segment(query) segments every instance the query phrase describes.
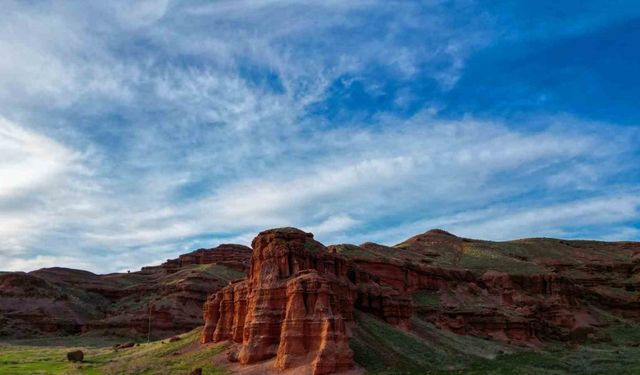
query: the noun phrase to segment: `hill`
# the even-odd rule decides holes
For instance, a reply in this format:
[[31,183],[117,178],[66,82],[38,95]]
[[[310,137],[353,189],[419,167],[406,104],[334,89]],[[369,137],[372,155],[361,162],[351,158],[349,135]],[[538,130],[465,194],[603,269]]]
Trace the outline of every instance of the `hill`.
[[0,274],[0,337],[31,337],[92,332],[110,335],[147,336],[151,324],[151,336],[160,338],[190,330],[202,324],[201,312],[205,297],[235,279],[242,278],[248,266],[252,250],[242,245],[223,245],[212,249],[200,249],[155,267],[146,267],[137,272],[97,275],[90,272],[63,268],[47,268],[27,273],[18,272]]

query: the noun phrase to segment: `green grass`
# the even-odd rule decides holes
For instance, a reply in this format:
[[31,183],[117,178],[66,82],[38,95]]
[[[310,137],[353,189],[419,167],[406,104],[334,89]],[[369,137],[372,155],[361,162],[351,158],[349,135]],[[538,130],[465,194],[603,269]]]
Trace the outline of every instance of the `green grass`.
[[594,375],[605,374],[616,374],[625,375],[640,374],[640,348],[623,345],[619,345],[615,343],[598,343],[571,348],[556,346],[543,351],[521,351],[512,354],[502,355],[493,360],[478,361],[464,373],[480,375],[491,374],[501,375],[522,374]]
[[433,368],[431,364],[435,356],[434,351],[422,341],[415,337],[391,326],[367,314],[357,313],[358,326],[354,330],[354,335],[349,342],[354,354],[354,358],[357,363],[366,368],[369,374],[422,374]]
[[392,326],[368,314],[356,312],[357,325],[354,330],[354,334],[350,341],[350,345],[354,353],[354,360],[366,369],[368,374],[376,375],[399,374],[426,374],[447,373],[461,371],[471,365],[473,361],[482,358],[494,358],[498,352],[509,350],[502,345],[473,337],[457,335],[440,330],[428,323],[415,318],[411,321],[412,331],[410,332]]
[[[181,340],[171,343],[167,340],[141,344],[129,349],[124,349],[117,352],[111,348],[114,343],[123,342],[123,339],[84,336],[31,340],[23,340],[0,343],[0,375],[45,374],[167,374],[186,374],[195,368],[202,367],[204,374],[221,375],[227,373],[222,369],[213,366],[210,360],[212,356],[225,349],[221,346],[201,346],[197,344],[200,328],[180,336]],[[79,364],[69,363],[66,359],[66,353],[78,349],[84,350],[85,362]]]
[[[605,262],[630,262],[629,253],[604,242],[588,241],[571,241],[543,238],[524,239],[512,241],[498,242],[477,240],[445,241],[440,237],[431,237],[427,236],[420,240],[411,239],[395,246],[400,252],[393,256],[415,261],[411,254],[415,255],[424,254],[434,265],[463,267],[475,272],[483,272],[490,269],[512,273],[526,274],[547,273],[552,270],[544,264],[551,260],[577,265],[591,263],[596,259]],[[351,249],[346,249],[346,253],[353,253],[361,255]],[[433,257],[428,255],[429,251],[440,255]]]
[[218,279],[226,281],[232,281],[246,277],[244,273],[237,271],[225,266],[213,263],[215,264],[207,264],[197,265],[191,266],[179,272],[177,272],[172,276],[176,279],[174,282],[182,281],[181,279],[194,273],[194,271],[203,272]]
[[[608,321],[610,325],[585,344],[570,346],[563,343],[552,343],[539,350],[517,348],[474,337],[459,335],[437,329],[430,323],[415,317],[411,321],[411,332],[390,325],[370,315],[356,311],[356,324],[350,343],[356,362],[365,368],[370,375],[413,374],[528,375],[555,375],[640,374],[640,324],[613,317]],[[115,352],[111,345],[125,340],[105,337],[83,336],[21,340],[0,343],[0,375],[49,374],[185,374],[198,367],[203,368],[204,374],[221,375],[228,372],[211,364],[211,358],[225,348],[220,346],[202,346],[197,344],[200,328],[180,336],[181,340],[171,343],[167,340],[148,343]],[[66,353],[80,348],[85,354],[85,362],[80,364],[66,362]]]
[[436,307],[440,306],[440,299],[439,295],[437,291],[420,291],[412,294],[412,298],[415,305],[419,307]]
[[490,269],[504,272],[524,274],[531,274],[544,271],[541,268],[533,263],[517,258],[517,253],[507,251],[508,247],[504,245],[497,247],[488,242],[465,242],[463,246],[463,253],[460,259],[458,266],[483,272]]
[[340,244],[338,245],[332,245],[336,252],[344,255],[352,259],[368,261],[374,261],[386,263],[405,264],[409,266],[413,264],[418,264],[425,259],[422,255],[409,251],[403,248],[388,247],[380,245],[373,244],[365,249],[366,244],[360,246],[349,244]]
[[[337,253],[353,258],[367,260],[373,260],[382,255],[375,252],[355,245],[349,244],[340,244],[338,245],[333,245],[333,247]],[[389,254],[383,254],[386,256]]]

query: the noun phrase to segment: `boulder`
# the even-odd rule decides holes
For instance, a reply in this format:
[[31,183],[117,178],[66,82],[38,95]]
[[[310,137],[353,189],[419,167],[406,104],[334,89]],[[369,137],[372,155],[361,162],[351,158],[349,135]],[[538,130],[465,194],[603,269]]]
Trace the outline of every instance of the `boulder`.
[[123,349],[130,348],[135,346],[135,343],[133,342],[125,342],[127,343],[123,343],[114,345],[114,349]]
[[82,362],[84,358],[84,354],[83,351],[79,350],[75,350],[77,351],[68,352],[67,355],[67,360],[71,362]]

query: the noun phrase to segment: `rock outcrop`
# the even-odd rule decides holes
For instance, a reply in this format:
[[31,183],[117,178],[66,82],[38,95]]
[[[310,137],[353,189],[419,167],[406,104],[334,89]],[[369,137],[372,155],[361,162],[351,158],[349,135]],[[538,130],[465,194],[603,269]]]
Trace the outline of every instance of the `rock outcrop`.
[[243,364],[253,363],[276,357],[274,364],[277,369],[286,369],[304,365],[311,366],[313,374],[326,374],[347,370],[354,365],[348,338],[355,308],[366,310],[393,324],[406,325],[411,313],[411,301],[392,288],[380,286],[375,276],[360,270],[345,257],[328,251],[326,247],[313,239],[313,235],[293,228],[282,228],[262,232],[254,239],[250,271],[246,279],[229,285],[210,297],[204,307],[205,327],[201,339],[203,343],[229,340],[238,344],[237,353],[230,356],[230,360],[236,360]]
[[75,351],[69,352],[67,354],[67,360],[71,362],[83,362],[84,358],[84,354],[83,351],[79,350]]

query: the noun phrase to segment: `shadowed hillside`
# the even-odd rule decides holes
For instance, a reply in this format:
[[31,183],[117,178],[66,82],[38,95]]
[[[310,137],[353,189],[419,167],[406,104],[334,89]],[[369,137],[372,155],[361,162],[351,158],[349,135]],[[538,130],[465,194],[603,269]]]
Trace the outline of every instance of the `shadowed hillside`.
[[155,267],[146,267],[137,272],[97,275],[90,272],[63,268],[48,268],[27,273],[17,272],[0,274],[0,336],[19,337],[84,333],[89,331],[130,336],[147,336],[151,319],[151,337],[163,337],[187,331],[201,325],[201,309],[206,296],[231,281],[242,277],[248,265],[251,249],[240,245],[222,245],[213,249],[201,249]]

